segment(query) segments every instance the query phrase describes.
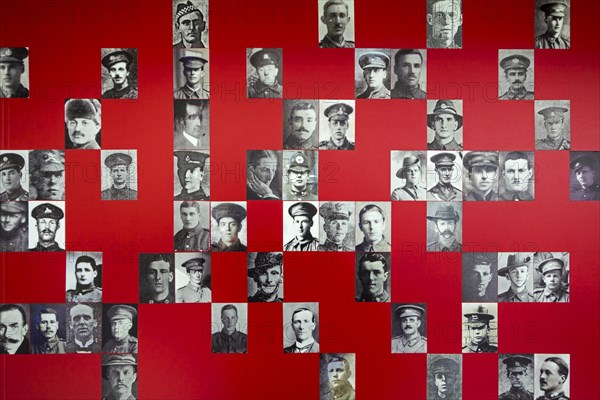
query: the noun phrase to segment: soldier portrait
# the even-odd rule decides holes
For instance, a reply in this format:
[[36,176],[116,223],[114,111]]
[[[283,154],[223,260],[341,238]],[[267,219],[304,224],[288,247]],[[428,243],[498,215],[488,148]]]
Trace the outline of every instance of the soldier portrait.
[[30,200],[65,200],[65,159],[63,150],[34,150],[29,153],[30,181]]
[[355,48],[354,35],[354,21],[352,16],[354,15],[354,0],[318,0],[320,20],[318,32],[321,39],[319,43],[319,48]]
[[190,151],[180,151],[174,151],[174,169],[175,173],[174,182],[174,200],[179,201],[185,200],[186,201],[192,200],[203,201],[209,200],[210,194],[210,182],[209,175],[210,169],[209,156],[208,152]]
[[427,48],[438,48],[453,49],[462,48],[462,25],[463,21],[462,10],[462,0],[427,0],[427,13],[426,17],[427,23]]
[[571,150],[570,133],[570,100],[535,100],[536,121],[535,130],[535,150]]
[[31,304],[31,329],[30,333],[31,337],[31,354],[66,354],[66,308],[65,304]]
[[282,60],[282,49],[270,48],[249,48],[246,50],[247,62],[247,96],[249,99],[256,98],[283,98],[282,73],[283,69]]
[[535,385],[534,390],[536,400],[545,400],[549,399],[556,400],[569,400],[570,386],[570,354],[535,354],[534,359],[535,378],[534,381]]
[[102,324],[102,303],[71,303],[67,305],[67,334],[66,353],[101,353],[101,341],[100,343]]
[[498,307],[497,303],[483,303],[479,304],[469,303],[463,303],[462,307],[463,311],[463,321],[462,328],[463,342],[462,353],[498,352],[497,344],[498,338],[497,329],[498,325],[497,312]]
[[100,100],[94,99],[70,99],[65,101],[65,149],[90,149],[95,150],[100,149],[101,139],[101,104]]
[[200,100],[193,99],[189,100],[174,100],[174,150],[201,150],[210,148],[210,134],[209,130],[210,124],[209,100]]
[[391,334],[391,353],[427,353],[427,340],[426,335],[427,331],[426,304],[422,303],[414,304],[397,304],[392,304],[392,314],[391,319],[392,323]]
[[0,354],[30,354],[29,329],[29,304],[0,304]]
[[102,252],[68,252],[66,259],[66,302],[102,302]]
[[280,200],[282,195],[282,155],[281,151],[267,150],[247,150],[246,181],[246,194],[248,200]]
[[596,151],[574,151],[570,153],[570,199],[573,201],[596,201],[600,200],[600,152]]
[[558,1],[552,0],[535,0],[535,35],[534,48],[539,49],[570,49],[570,0],[562,0]]
[[319,246],[318,233],[319,222],[317,212],[318,202],[284,202],[283,231],[283,235],[284,251],[317,251]]
[[314,100],[283,100],[283,149],[314,150],[318,149],[319,145],[319,127],[318,123],[319,109],[318,101]]
[[248,302],[283,302],[283,292],[284,288],[283,283],[283,254],[280,252],[248,252],[247,257],[248,287]]
[[301,151],[283,150],[284,171],[283,188],[283,200],[290,200],[305,201],[318,200],[318,151]]
[[534,152],[512,151],[510,152],[500,152],[499,156],[503,179],[499,180],[499,200],[510,201],[534,201]]
[[176,303],[209,303],[212,301],[211,282],[211,259],[210,254],[196,253],[175,253],[175,263],[176,267],[175,271]]
[[498,378],[499,395],[498,400],[534,400],[534,362],[532,354],[499,354]]
[[427,225],[427,252],[462,252],[462,203],[458,202],[427,202],[427,219],[429,222]]
[[463,136],[463,115],[462,117],[463,104],[462,100],[427,100],[427,107],[428,111],[427,118],[427,149],[432,150],[459,151],[463,150],[462,138]]
[[319,338],[318,303],[283,303],[283,341],[284,353],[319,353]]
[[29,83],[29,65],[28,60],[29,51],[27,47],[8,48],[3,46],[0,50],[0,98],[29,98],[30,94],[28,89]]
[[428,151],[427,169],[429,173],[427,175],[427,201],[462,201],[463,197],[462,190],[462,152]]
[[534,257],[532,253],[517,252],[519,253],[499,253],[498,286],[498,302],[534,302],[533,291],[533,279],[532,274]]
[[205,43],[208,43],[208,1],[191,0],[173,0],[173,49],[201,48],[206,48]]
[[211,222],[212,226],[212,251],[246,251],[247,249],[246,202],[227,202],[225,203],[211,202],[212,212],[211,210],[212,218]]
[[209,210],[209,202],[195,201],[174,202],[174,226],[175,230],[174,241],[174,247],[175,251],[210,251]]
[[138,340],[137,335],[138,330],[137,317],[138,313],[136,304],[111,304],[103,303],[103,310],[102,339],[103,344],[102,353],[125,354],[138,354]]
[[367,252],[369,253],[355,253],[356,268],[355,289],[355,302],[390,302],[391,270],[391,253]]
[[102,150],[101,155],[105,168],[102,175],[101,196],[101,200],[137,200],[138,193],[137,192],[137,150]]
[[0,252],[23,252],[28,250],[28,234],[29,230],[28,225],[28,202],[22,201],[4,201],[0,203]]
[[391,200],[396,201],[422,201],[426,200],[426,153],[422,151],[391,151],[391,186],[393,189],[391,193]]
[[319,213],[322,222],[320,228],[320,233],[321,243],[318,247],[318,251],[354,251],[355,247],[354,237],[355,221],[355,204],[352,202],[321,202]]
[[459,354],[427,354],[427,400],[458,400],[462,399],[462,356]]
[[464,252],[462,258],[462,302],[496,302],[498,290],[498,253],[468,253]]
[[175,303],[174,273],[174,254],[139,254],[139,279],[140,303],[161,304]]
[[391,99],[426,99],[427,76],[426,69],[426,50],[418,49],[399,49],[397,50],[392,50],[393,70],[393,74],[391,78],[392,87],[391,94]]
[[534,259],[535,277],[533,295],[535,302],[549,302],[568,303],[570,300],[569,286],[570,288],[569,279],[570,272],[569,263],[569,253],[554,252],[556,253],[547,252],[549,253],[538,253]]
[[379,202],[375,203],[363,202],[356,202],[356,210],[360,210],[357,216],[357,229],[355,229],[355,241],[357,244],[354,251],[367,252],[387,252],[391,251],[391,204],[388,202]]
[[498,201],[498,196],[499,158],[498,152],[488,151],[470,151],[465,154],[463,160],[463,201]]
[[31,217],[29,220],[29,251],[45,252],[50,251],[64,251],[65,236],[65,230],[64,226],[66,226],[64,210],[65,206],[65,202],[29,202],[29,207],[31,210]]
[[174,52],[174,70],[173,74],[174,80],[174,98],[179,100],[196,99],[209,99],[210,83],[209,76],[209,51],[206,49],[202,50],[196,49],[176,49]]
[[137,76],[137,54],[138,52],[136,48],[123,49],[115,48],[104,48],[101,50],[102,58],[101,62],[103,67],[102,72],[102,99],[138,99]]
[[499,56],[498,91],[499,100],[534,100],[534,50],[505,50],[499,49]]
[[137,359],[135,355],[131,354],[106,354],[102,356],[102,375],[103,379],[102,384],[102,400],[115,400],[119,399],[136,400],[137,392]]
[[29,187],[29,163],[27,151],[0,152],[0,201],[26,201],[30,199],[29,192],[25,189]]
[[355,400],[356,374],[356,362],[354,353],[328,353],[320,355],[320,400]]
[[248,324],[248,303],[242,303],[228,304],[220,303],[212,303],[212,353],[248,353],[248,338],[247,334]]
[[320,128],[320,135],[319,150],[355,150],[355,118],[351,115],[354,111],[355,104],[355,100],[320,100],[320,107],[323,111],[320,116],[319,124]]
[[389,49],[356,49],[355,54],[356,59],[355,70],[355,95],[357,99],[391,99],[391,94],[390,90],[391,82],[391,78],[389,73],[390,63]]

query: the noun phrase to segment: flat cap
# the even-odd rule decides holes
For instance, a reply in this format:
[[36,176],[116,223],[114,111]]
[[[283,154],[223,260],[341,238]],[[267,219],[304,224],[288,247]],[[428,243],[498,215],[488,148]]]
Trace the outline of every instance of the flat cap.
[[348,120],[351,113],[353,113],[353,108],[345,103],[337,103],[327,107],[324,111],[324,115],[330,120]]
[[515,54],[504,58],[500,62],[500,66],[503,70],[514,69],[527,69],[530,65],[530,59],[522,55]]
[[567,108],[561,107],[548,107],[538,111],[538,114],[543,116],[545,121],[552,122],[560,121],[563,117],[564,119],[564,114],[569,111]]
[[460,367],[457,362],[451,359],[445,358],[440,358],[433,362],[429,367],[429,372],[433,375],[440,373],[445,375],[448,374],[455,375],[460,372]]
[[490,166],[496,168],[498,167],[499,160],[498,153],[494,152],[476,151],[472,151],[465,155],[463,161],[464,166],[470,171],[472,167],[479,166]]
[[443,152],[444,153],[439,153],[433,156],[432,156],[430,160],[437,166],[435,167],[442,166],[454,166],[454,160],[456,159],[456,155],[455,155],[451,153]]
[[305,202],[299,202],[292,205],[288,210],[289,215],[293,218],[297,216],[308,216],[311,220],[317,213],[317,208],[313,204]]
[[561,272],[564,268],[564,262],[562,259],[553,257],[545,260],[540,263],[537,268],[539,272],[543,274],[543,275],[551,271],[557,270],[561,270]]
[[311,158],[307,156],[307,154],[303,152],[297,152],[290,157],[290,163],[288,166],[289,171],[301,172],[310,171],[313,167]]
[[203,171],[205,166],[206,159],[210,156],[207,154],[195,151],[175,151],[174,154],[177,158],[177,169],[194,169],[198,167]]
[[502,361],[507,367],[507,369],[512,370],[518,369],[521,370],[526,370],[531,363],[532,365],[532,360],[526,357],[518,355],[514,355],[506,358]]
[[112,153],[106,157],[104,162],[106,166],[106,167],[111,168],[118,165],[124,165],[128,166],[131,165],[132,161],[132,157],[127,154],[123,153]]
[[212,208],[212,217],[218,222],[225,217],[233,218],[235,220],[239,223],[246,218],[246,210],[241,206],[237,204],[233,203],[222,203]]
[[32,171],[49,172],[57,172],[65,170],[65,164],[64,151],[60,150],[34,150],[30,152],[30,166]]
[[463,314],[467,319],[467,323],[487,323],[495,318],[494,316],[488,313],[488,309],[482,305],[479,305],[476,312]]
[[91,119],[95,120],[98,119],[98,113],[101,107],[100,101],[96,99],[69,99],[65,104],[65,114],[66,120],[72,120],[78,118],[82,118]]
[[133,322],[133,318],[137,317],[137,311],[135,308],[128,305],[113,305],[107,312],[110,321],[114,320],[123,319],[128,319]]
[[525,266],[529,267],[529,264],[533,259],[530,253],[516,253],[508,256],[507,265],[503,267],[498,270],[498,276],[507,276],[510,271],[511,270],[518,267]]
[[64,213],[62,209],[50,203],[44,203],[35,207],[32,211],[32,217],[36,219],[45,218],[52,218],[58,220],[64,219]]
[[565,15],[566,8],[568,7],[567,4],[560,2],[551,2],[540,6],[540,10],[545,13],[546,16],[553,16],[564,17]]
[[422,307],[414,305],[401,305],[396,308],[395,311],[398,316],[398,318],[402,318],[406,317],[415,316],[419,318],[422,318],[425,313],[425,311]]
[[577,157],[570,163],[570,167],[576,172],[580,169],[584,167],[596,168],[598,166],[598,162],[600,153],[592,154],[587,154]]
[[442,205],[436,210],[435,215],[431,216],[427,216],[427,219],[435,222],[435,221],[439,219],[448,220],[453,220],[456,222],[458,222],[460,218],[458,212],[455,210],[453,205]]
[[17,171],[21,171],[25,164],[24,158],[18,154],[14,153],[4,153],[0,155],[0,171],[8,169],[16,169]]
[[128,66],[133,62],[133,57],[128,51],[120,50],[109,53],[102,58],[102,64],[105,68],[109,69],[113,65],[120,62],[125,62]]
[[184,68],[197,69],[204,67],[204,65],[208,63],[208,60],[204,58],[202,52],[196,51],[187,50],[182,57],[179,58],[179,60],[182,64]]
[[417,164],[420,168],[420,159],[417,157],[413,155],[409,155],[409,156],[404,157],[403,161],[402,166],[396,173],[397,178],[405,179],[405,175],[404,175],[407,169]]
[[320,216],[324,218],[326,221],[339,220],[349,220],[353,213],[350,207],[347,203],[335,202],[326,202],[321,205],[319,211]]
[[453,116],[456,120],[458,124],[456,129],[462,128],[463,122],[463,117],[459,114],[455,105],[452,100],[438,100],[435,105],[432,113],[428,114],[427,117],[428,126],[433,130],[435,118],[439,115],[444,114],[448,114]]
[[205,258],[200,257],[196,257],[188,260],[181,264],[182,267],[186,269],[186,271],[201,270],[205,269],[204,268],[204,263],[206,262]]
[[370,51],[372,52],[367,52],[363,54],[359,57],[359,64],[362,69],[375,68],[380,68],[387,69],[389,65],[390,61],[389,56],[384,53],[376,51]]
[[259,252],[256,256],[254,262],[254,268],[248,268],[248,276],[253,277],[265,270],[273,267],[282,266],[283,264],[283,254],[276,252]]
[[0,210],[2,214],[27,214],[28,202],[12,201],[8,201],[6,202],[0,202]]
[[178,23],[180,18],[183,16],[194,12],[198,12],[203,17],[202,13],[192,2],[188,0],[187,2],[177,4],[176,8],[175,19]]
[[23,63],[23,60],[28,57],[29,52],[27,48],[23,47],[2,47],[0,50],[0,63]]
[[257,69],[263,66],[268,65],[273,65],[277,67],[279,66],[279,58],[278,53],[271,49],[262,49],[257,51],[251,55],[250,60],[251,65]]

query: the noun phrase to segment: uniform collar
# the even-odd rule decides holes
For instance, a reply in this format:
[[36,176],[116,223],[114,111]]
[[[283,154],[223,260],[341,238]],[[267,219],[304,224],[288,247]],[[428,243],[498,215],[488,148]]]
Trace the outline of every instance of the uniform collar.
[[338,48],[344,48],[346,44],[346,42],[344,38],[342,36],[342,41],[343,42],[339,43],[333,40],[326,34],[323,39],[324,42],[326,42],[331,45]]
[[282,93],[282,88],[277,80],[275,80],[274,84],[270,86],[266,85],[259,80],[257,80],[254,84],[254,89],[258,92],[265,92],[270,90],[271,91],[275,93],[280,94]]

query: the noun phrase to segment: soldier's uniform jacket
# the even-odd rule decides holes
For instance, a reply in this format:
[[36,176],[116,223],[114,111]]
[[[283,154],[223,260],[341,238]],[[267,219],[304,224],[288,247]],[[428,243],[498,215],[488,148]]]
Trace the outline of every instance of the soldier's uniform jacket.
[[432,188],[427,192],[427,200],[450,201],[460,201],[462,198],[462,191],[458,189],[452,185],[443,185],[439,183]]
[[174,99],[182,100],[183,99],[209,99],[209,91],[203,88],[202,87],[194,91],[188,85],[184,85],[178,89],[174,93]]
[[356,97],[359,99],[389,99],[391,98],[391,94],[390,90],[386,88],[384,84],[379,88],[374,90],[369,88],[366,89],[363,93]]
[[95,141],[97,140],[91,140],[91,141],[83,145],[78,147],[74,147],[74,146],[68,148],[85,149],[90,149],[97,150],[101,149],[100,145]]
[[67,353],[101,353],[101,345],[95,338],[92,343],[85,347],[78,344],[73,340],[72,342],[68,342],[65,347]]
[[498,195],[493,191],[495,190],[491,190],[489,193],[484,196],[481,195],[475,191],[471,191],[471,192],[467,194],[464,200],[469,201],[497,201],[498,199]]
[[297,342],[288,347],[284,348],[284,353],[319,353],[319,343],[315,341],[310,344],[306,346],[299,348],[297,346]]
[[236,242],[229,246],[228,246],[221,240],[220,240],[216,243],[212,243],[212,250],[214,251],[233,252],[240,252],[247,251],[247,246],[241,243],[239,239]]
[[554,395],[546,395],[540,396],[535,400],[569,400],[569,396],[568,398],[564,393],[565,392],[560,392]]
[[523,291],[525,292],[517,293],[513,292],[512,287],[505,292],[498,295],[498,302],[533,302],[534,298],[533,294],[527,290]]
[[88,288],[79,288],[75,289],[67,290],[66,295],[66,302],[102,302],[102,289],[95,286],[96,285],[92,285]]
[[211,302],[211,290],[207,287],[202,285],[200,286],[195,286],[190,282],[185,286],[177,289],[176,296],[176,301],[179,303],[190,303]]
[[462,252],[462,245],[455,240],[450,246],[444,246],[441,242],[437,241],[428,245],[427,247],[427,251],[430,252]]
[[534,400],[534,394],[525,389],[521,388],[517,388],[511,387],[510,390],[500,395],[498,400]]
[[212,335],[212,353],[247,353],[247,335],[236,330],[230,335],[226,334],[225,331],[217,332]]
[[167,304],[174,303],[175,301],[174,294],[173,296],[170,292],[164,299],[160,300],[155,300],[151,298],[148,298],[146,301],[147,303],[152,304]]
[[600,200],[600,185],[594,184],[588,188],[581,188],[571,193],[571,200]]
[[259,291],[253,295],[248,297],[248,302],[283,302],[284,300],[283,298],[279,297],[277,297],[273,300],[269,300],[270,295],[264,293],[264,292]]
[[[193,45],[189,47],[191,48],[206,48],[202,40],[200,40],[198,42],[191,44]],[[180,40],[180,41],[174,44],[173,43],[173,48],[176,49],[186,49],[185,45],[184,45],[182,40]]]
[[45,252],[64,251],[64,250],[59,247],[58,243],[54,242],[52,245],[45,247],[41,245],[38,243],[34,248],[30,248],[29,251]]
[[534,93],[529,91],[524,87],[523,87],[517,92],[516,92],[511,88],[508,89],[504,94],[499,97],[499,99],[518,100],[533,100],[534,98]]
[[391,91],[391,98],[408,99],[426,99],[426,92],[422,90],[418,85],[413,87],[401,84],[400,82],[396,82],[395,86]]
[[190,192],[189,193],[185,191],[185,189],[179,194],[174,197],[174,200],[182,201],[189,200],[209,200],[209,196],[204,192],[202,188],[201,187],[198,191]]
[[535,41],[534,48],[541,49],[570,49],[570,40],[564,39],[561,35],[555,38],[551,36],[547,32],[542,35],[536,37]]
[[410,339],[407,339],[404,335],[400,335],[392,338],[392,353],[427,353],[427,339],[420,335]]
[[328,238],[327,237],[324,243],[319,245],[318,248],[319,251],[354,251],[353,249],[343,244],[338,244],[332,241]]
[[284,245],[284,251],[317,251],[318,249],[319,243],[317,239],[311,236],[305,240],[301,242],[295,237],[290,241]]
[[513,201],[533,201],[534,197],[527,191],[521,192],[515,192],[507,190],[498,197],[502,200]]
[[402,186],[404,187],[395,189],[392,193],[391,200],[426,200],[426,191],[424,188],[417,186],[410,188],[406,186]]
[[461,47],[454,42],[454,39],[452,42],[449,46],[444,45],[444,41],[439,41],[434,38],[430,37],[427,40],[427,47],[430,48],[443,48],[456,49],[460,49]]
[[534,290],[533,295],[536,302],[569,302],[570,298],[568,290],[564,288],[560,288],[554,292],[545,288],[538,288]]
[[305,191],[295,191],[291,184],[286,186],[284,192],[284,200],[296,200],[301,201],[314,200],[318,200],[317,190],[317,186],[314,184],[307,184]]
[[363,252],[385,252],[391,250],[391,245],[385,238],[383,235],[381,240],[375,244],[368,243],[365,239],[358,245],[356,246],[355,250]]
[[29,200],[29,194],[28,192],[24,190],[22,186],[21,186],[16,190],[10,194],[6,191],[0,193],[0,201],[25,201]]
[[[30,93],[28,89],[26,88],[21,84],[19,84],[19,86],[15,92],[13,96],[10,97],[11,98],[29,98]],[[9,98],[9,97],[8,94],[4,93],[1,88],[0,91],[0,98]]]
[[565,138],[561,137],[557,140],[553,140],[549,137],[543,138],[545,139],[536,140],[535,145],[536,150],[569,150],[571,146],[571,142]]
[[354,150],[356,145],[352,142],[351,142],[346,138],[345,137],[343,143],[339,146],[336,145],[331,138],[329,140],[321,141],[319,144],[319,149],[324,150]]
[[66,341],[59,338],[56,335],[52,340],[48,341],[42,340],[38,342],[34,342],[32,346],[32,354],[66,354]]
[[199,225],[189,230],[184,228],[175,234],[174,239],[174,246],[176,251],[206,251],[210,249],[210,232]]
[[112,393],[107,397],[103,397],[103,400],[137,400],[136,397],[132,396],[134,395],[132,393],[128,398],[124,399],[122,399],[115,397]]
[[439,142],[434,138],[435,139],[431,142],[427,144],[427,149],[430,150],[443,150],[458,151],[462,151],[463,149],[463,145],[459,143],[454,139],[448,143],[446,144],[442,144]]
[[390,301],[390,297],[389,293],[385,290],[380,294],[378,295],[373,297],[369,296],[366,292],[361,293],[361,296],[356,298],[355,301],[360,302],[388,302]]
[[319,47],[322,48],[354,48],[356,44],[352,41],[348,41],[344,39],[342,39],[342,43],[339,43],[332,40],[326,35],[325,35],[321,41],[319,43]]
[[256,80],[253,84],[248,85],[248,98],[282,98],[282,94],[283,88],[276,80],[272,87],[264,84],[259,80]]
[[287,137],[284,143],[284,149],[299,149],[318,150],[318,139],[317,135],[313,133],[310,137],[305,140],[301,140],[292,134]]
[[497,352],[498,348],[497,347],[492,345],[486,340],[486,341],[478,345],[471,343],[467,344],[467,345],[462,347],[463,353],[472,353],[493,352]]
[[102,191],[101,196],[102,200],[137,200],[137,191],[131,189],[127,187],[120,189],[118,189],[113,186],[109,187],[111,188]]
[[320,396],[320,400],[355,400],[355,392],[351,384],[346,381],[342,381],[336,390],[331,389]]
[[119,89],[113,88],[109,89],[102,94],[102,98],[109,99],[138,99],[138,89],[130,85],[123,89]]
[[0,252],[23,252],[28,250],[28,235],[26,226],[21,226],[15,231],[8,233],[0,229]]
[[129,335],[128,335],[120,341],[115,340],[114,338],[109,340],[103,347],[103,353],[127,353],[138,354],[138,339]]

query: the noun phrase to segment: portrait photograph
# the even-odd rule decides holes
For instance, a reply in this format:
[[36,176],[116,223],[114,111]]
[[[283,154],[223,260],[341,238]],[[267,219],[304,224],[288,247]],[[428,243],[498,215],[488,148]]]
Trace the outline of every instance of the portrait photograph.
[[137,354],[103,354],[102,359],[102,395],[103,399],[116,399],[120,398],[133,399],[139,398],[138,393]]
[[498,187],[502,172],[499,167],[499,153],[496,151],[465,151],[463,154],[463,201],[498,201]]
[[341,398],[350,399],[355,399],[356,377],[356,353],[325,353],[320,355],[320,377],[319,381],[320,385],[320,400]]
[[499,159],[502,176],[499,180],[499,201],[533,201],[535,198],[535,178],[534,173],[535,169],[534,156],[534,151],[513,151],[507,152],[499,152]]
[[102,302],[102,260],[103,252],[66,252],[66,302]]
[[355,100],[320,100],[319,129],[320,135],[318,148],[321,150],[355,150],[355,127],[356,109]]
[[462,353],[496,353],[498,349],[498,304],[494,302],[490,303],[462,303],[462,312],[463,316],[462,321]]
[[427,353],[427,303],[391,303],[391,351],[394,354],[411,353]]
[[246,195],[248,200],[281,200],[282,196],[283,162],[282,150],[247,150],[246,155]]
[[192,99],[210,99],[210,66],[209,49],[180,48],[182,49],[174,49],[173,54],[173,82],[174,98],[179,100]]
[[67,334],[66,353],[102,353],[101,343],[102,325],[102,303],[67,303],[67,318],[66,322],[67,328]]
[[391,94],[390,89],[391,85],[390,68],[390,49],[361,49],[355,49],[355,97],[358,99],[391,99]]
[[0,47],[0,63],[2,63],[2,68],[0,68],[0,98],[30,98],[29,69],[29,48],[25,47]]
[[102,66],[101,79],[102,99],[126,99],[137,100],[138,96],[138,72],[137,70],[138,48],[103,48],[101,51],[101,62]]
[[205,201],[195,201],[178,201],[174,202],[174,248],[176,252],[180,251],[183,252],[206,251],[210,251],[210,219],[209,202]]
[[355,255],[355,302],[390,302],[391,298],[391,253],[387,252],[366,252],[368,253],[357,252]]
[[0,251],[5,252],[24,252],[28,250],[29,240],[29,205],[27,201],[2,201],[0,204]]
[[176,299],[176,303],[208,303],[212,301],[211,281],[212,277],[212,266],[210,253],[201,253],[175,253],[175,277]]
[[462,399],[462,354],[427,354],[427,400],[450,399]]
[[427,100],[427,150],[443,150],[458,151],[463,150],[463,100]]
[[30,317],[30,304],[0,304],[0,326],[2,330],[2,340],[0,340],[0,354],[6,354],[10,355],[19,354],[29,354],[31,349],[30,346],[30,329],[29,325]]
[[391,99],[426,99],[427,95],[427,50],[423,49],[391,49],[392,70],[391,81]]
[[318,32],[319,48],[355,48],[354,9],[354,0],[318,0],[318,13],[319,17]]
[[533,294],[534,284],[534,253],[520,252],[515,253],[507,252],[500,252],[498,255],[498,302],[534,302]]
[[210,147],[210,100],[186,99],[184,100],[174,100],[174,150],[208,150]]
[[356,202],[356,208],[355,247],[355,251],[366,252],[387,252],[391,251],[391,229],[392,219],[390,202]]
[[426,177],[427,183],[427,195],[426,197],[428,201],[462,201],[463,197],[462,190],[463,184],[462,179],[463,175],[462,170],[462,152],[456,151],[427,151],[427,173]]
[[29,152],[29,174],[30,172],[29,200],[65,200],[65,154],[64,150],[33,150]]
[[138,312],[138,304],[124,304],[102,303],[103,314],[102,331],[102,352],[106,354],[138,354],[138,324],[137,320]]
[[534,100],[535,112],[535,150],[571,150],[570,123],[570,100]]
[[549,302],[566,303],[570,302],[570,254],[567,252],[537,252],[533,258],[533,296],[535,302]]
[[355,251],[355,235],[354,237],[356,215],[355,214],[355,202],[320,202],[319,212],[320,218],[319,238],[320,237],[319,251]]
[[140,303],[157,304],[171,304],[175,302],[174,261],[174,254],[170,253],[140,253],[138,262],[139,272],[139,283]]
[[173,36],[172,37],[173,49],[202,48],[209,48],[209,39],[208,18],[209,20],[208,0],[173,0],[172,11]]
[[264,98],[283,98],[283,82],[282,78],[283,70],[282,48],[246,48],[246,72],[247,94],[247,99]]
[[212,251],[247,251],[247,206],[245,201],[241,202],[211,202],[211,229]]
[[174,201],[188,200],[205,201],[210,199],[210,158],[208,149],[204,151],[184,150],[176,150],[174,153],[173,163],[174,177]]
[[248,291],[248,302],[284,302],[284,282],[283,277],[284,273],[283,264],[283,252],[247,252],[247,269],[248,277],[247,281]]
[[427,25],[427,48],[454,49],[458,49],[462,48],[462,26],[463,22],[462,7],[462,0],[427,0],[427,13],[426,17]]
[[31,341],[31,354],[66,354],[67,327],[66,324],[67,319],[66,314],[66,305],[64,304],[30,304],[31,317],[29,326],[29,330]]
[[537,372],[534,369],[534,354],[499,354],[498,359],[498,390],[499,400],[506,400],[518,398],[529,399],[534,399],[534,379]]
[[65,201],[53,201],[49,202],[39,201],[30,201],[28,204],[30,214],[28,231],[29,233],[29,251],[37,251],[41,252],[52,251],[64,251],[65,247],[66,227]]
[[101,101],[98,99],[67,99],[65,102],[65,149],[97,150],[101,148]]
[[307,201],[318,200],[318,151],[292,150],[283,150],[283,173],[283,200],[288,200]]
[[396,201],[425,201],[427,196],[426,185],[426,177],[427,179],[426,168],[427,164],[426,159],[427,156],[425,151],[398,151],[392,150],[391,153],[391,200]]
[[469,253],[465,252],[462,256],[462,302],[474,302],[478,303],[485,302],[496,302],[498,293],[498,253]]
[[462,252],[462,202],[427,202],[427,252]]
[[542,398],[568,399],[571,395],[570,388],[570,354],[534,354],[534,369],[535,373],[534,386],[535,389],[534,394],[536,399]]
[[507,49],[499,49],[498,92],[499,100],[534,100],[534,50],[527,50],[521,49],[517,50]]
[[570,49],[571,32],[570,31],[571,0],[535,0],[535,17],[534,28],[535,32],[534,49]]
[[283,303],[283,352],[287,354],[310,353],[319,353],[319,303],[315,302],[305,303],[298,302],[296,303]]
[[292,100],[285,99],[283,102],[283,149],[311,150],[317,150],[319,147],[319,102],[316,100]]
[[570,151],[570,200],[575,201],[600,201],[600,151]]
[[211,327],[212,336],[211,340],[212,344],[212,353],[236,353],[243,354],[248,352],[248,303],[212,303],[211,310],[212,329]]
[[0,179],[0,201],[26,201],[31,199],[30,192],[30,188],[29,151],[25,150],[0,151],[0,172],[2,179]]
[[101,150],[101,164],[102,168],[101,189],[101,200],[137,200],[138,192],[138,171],[137,150]]
[[284,251],[317,251],[319,244],[319,227],[318,202],[305,202],[285,201],[283,204],[283,235]]

